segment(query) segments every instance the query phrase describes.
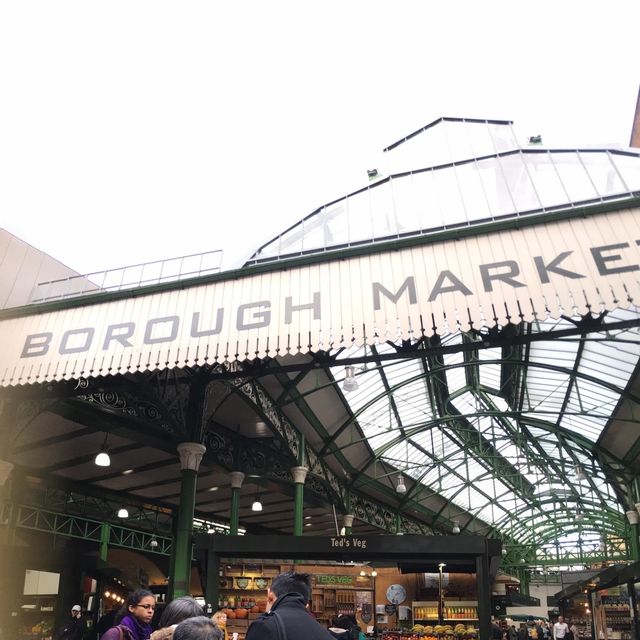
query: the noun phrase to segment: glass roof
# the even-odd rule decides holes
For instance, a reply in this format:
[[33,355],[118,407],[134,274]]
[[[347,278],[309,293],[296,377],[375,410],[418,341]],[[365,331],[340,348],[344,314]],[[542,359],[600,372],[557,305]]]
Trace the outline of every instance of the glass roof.
[[509,122],[482,120],[440,119],[387,149],[391,173],[366,187],[321,207],[261,247],[246,264],[279,259],[414,235],[422,235],[461,226],[616,199],[623,199],[640,190],[640,153],[631,150],[609,149],[549,149],[536,145],[519,147]]
[[[400,507],[420,515],[437,530],[449,531],[457,524],[464,533],[501,536],[512,545],[536,545],[544,562],[564,543],[570,551],[607,540],[623,540],[626,534],[624,464],[612,455],[602,455],[601,444],[614,415],[627,398],[640,357],[640,311],[636,306],[587,317],[542,318],[515,326],[519,340],[494,344],[488,331],[439,335],[436,351],[422,339],[410,343],[379,340],[376,344],[333,351],[335,365],[329,368],[350,415],[333,438],[337,449],[342,441],[365,443],[371,455],[353,470],[354,487],[376,484],[393,497],[399,475],[408,489],[400,498]],[[640,151],[602,148],[550,149],[534,143],[521,148],[508,121],[441,118],[386,148],[388,169],[364,188],[321,207],[261,247],[247,264],[281,259],[381,241],[423,235],[457,227],[636,197],[640,192]],[[344,385],[347,363],[358,381]]]
[[[527,544],[534,536],[558,534],[557,512],[584,515],[579,529],[600,536],[602,512],[619,521],[624,510],[597,453],[597,444],[629,382],[640,357],[639,328],[608,329],[621,320],[640,319],[639,309],[632,308],[608,314],[600,331],[560,337],[553,334],[573,326],[576,319],[547,320],[529,328],[540,338],[528,344],[528,353],[512,364],[505,360],[501,348],[493,347],[445,353],[439,361],[428,354],[416,359],[382,359],[397,353],[399,345],[388,342],[361,348],[354,347],[339,354],[337,360],[362,358],[367,350],[371,355],[367,364],[355,367],[357,389],[344,393],[355,427],[371,448],[372,458],[360,472],[392,484],[398,472],[413,480],[406,499],[421,505],[445,528],[455,521],[470,533],[494,530],[518,543]],[[443,346],[473,346],[474,337],[458,333],[444,337]],[[514,367],[520,382],[514,395],[507,398],[504,381]],[[346,372],[340,363],[330,370],[340,385]],[[589,471],[585,480],[574,479],[576,464]],[[382,463],[388,468],[382,475],[376,465]]]

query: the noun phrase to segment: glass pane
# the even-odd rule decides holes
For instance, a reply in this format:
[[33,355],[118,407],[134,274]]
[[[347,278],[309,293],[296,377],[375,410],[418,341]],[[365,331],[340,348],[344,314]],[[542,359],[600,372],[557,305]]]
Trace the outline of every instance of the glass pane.
[[441,229],[444,225],[444,216],[437,190],[433,171],[424,171],[412,176],[420,228],[424,231],[436,229]]
[[349,233],[351,242],[357,242],[373,240],[373,230],[369,190],[367,189],[347,198],[347,202],[349,219]]
[[541,203],[534,189],[521,154],[514,154],[497,159],[503,169],[503,174],[518,212],[541,209]]
[[397,179],[390,180],[393,202],[394,202],[397,222],[400,234],[415,232],[421,229],[416,200],[413,175],[407,175]]
[[565,204],[570,200],[564,188],[557,171],[550,159],[550,153],[525,153],[522,156],[541,202],[543,207],[551,207]]
[[481,220],[491,217],[491,212],[475,162],[466,164],[455,167],[460,190],[462,195],[469,220]]
[[611,157],[622,176],[622,178],[626,184],[627,188],[634,191],[640,189],[640,157],[636,156],[631,156],[619,153],[611,153]]
[[483,185],[483,191],[489,203],[488,205],[494,217],[498,217],[502,215],[515,213],[516,207],[509,191],[509,187],[505,179],[500,159],[494,158],[478,161],[477,165],[478,173]]
[[626,191],[625,185],[620,178],[608,153],[599,151],[595,152],[582,151],[579,155],[587,171],[599,194],[603,196],[624,192]]
[[437,193],[444,213],[444,227],[455,226],[467,222],[466,213],[456,178],[453,168],[434,170],[433,175]]
[[570,201],[575,202],[597,198],[598,194],[590,180],[588,175],[576,152],[555,152],[550,156],[558,172],[564,187],[568,194]]
[[397,235],[398,232],[389,182],[370,188],[371,209],[373,222],[374,236],[377,238],[384,238]]

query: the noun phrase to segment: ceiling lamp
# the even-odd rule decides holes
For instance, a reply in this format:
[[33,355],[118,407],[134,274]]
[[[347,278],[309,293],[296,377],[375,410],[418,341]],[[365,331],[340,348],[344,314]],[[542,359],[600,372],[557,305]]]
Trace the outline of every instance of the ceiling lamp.
[[407,490],[402,474],[398,474],[398,481],[396,487],[396,492],[401,495],[405,494]]
[[454,523],[452,529],[452,533],[455,534],[459,534],[461,530],[459,524],[457,520],[454,520]]
[[127,509],[123,507],[118,510],[117,516],[118,518],[122,518],[124,519],[129,517],[129,514]]
[[575,467],[575,480],[579,482],[587,479],[587,477],[582,466],[583,465],[577,464]]
[[150,544],[149,542],[151,548],[157,548],[159,545],[159,543],[155,535],[152,535],[150,542]]
[[108,434],[105,434],[105,438],[100,451],[96,456],[94,461],[97,466],[103,467],[107,467],[111,465],[110,457],[108,453],[108,447],[107,442]]
[[377,575],[378,575],[376,570],[374,568],[371,573],[371,577],[377,577]]
[[360,576],[363,577],[365,577],[367,575],[365,570],[361,570],[360,572]]
[[252,505],[251,510],[255,512],[260,512],[263,510],[263,506],[258,495],[256,495],[255,499]]
[[358,383],[355,377],[355,370],[353,366],[345,366],[345,377],[342,385],[342,389],[346,392],[356,391],[358,388]]

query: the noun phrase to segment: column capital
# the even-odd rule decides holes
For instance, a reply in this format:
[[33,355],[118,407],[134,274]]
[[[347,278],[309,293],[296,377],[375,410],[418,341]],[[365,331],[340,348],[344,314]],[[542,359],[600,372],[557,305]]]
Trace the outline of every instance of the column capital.
[[304,484],[308,472],[308,468],[304,466],[295,466],[290,469],[294,479],[294,483],[299,484]]
[[244,472],[237,471],[233,471],[229,473],[232,489],[241,489],[245,476]]
[[177,447],[181,466],[181,470],[191,470],[197,473],[203,456],[207,448],[202,444],[194,442],[181,442]]
[[351,528],[353,524],[354,516],[353,514],[344,514],[343,517],[343,526],[346,528]]

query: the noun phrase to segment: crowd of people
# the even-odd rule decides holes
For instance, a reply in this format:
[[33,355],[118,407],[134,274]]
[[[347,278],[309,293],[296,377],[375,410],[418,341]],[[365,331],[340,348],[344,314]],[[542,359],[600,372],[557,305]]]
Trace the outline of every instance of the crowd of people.
[[533,620],[526,622],[521,622],[517,628],[515,624],[509,624],[504,620],[492,620],[492,640],[580,640],[580,634],[577,626],[564,618],[561,615],[554,624],[543,620]]
[[[156,606],[156,598],[150,591],[141,589],[131,593],[125,605],[110,617],[106,616],[96,626],[98,640],[229,640],[226,628],[226,614],[220,610],[212,616],[206,616],[203,608],[194,598],[187,596],[175,598],[164,609],[157,622],[157,630],[152,628]],[[304,638],[308,640],[364,640],[365,636],[353,616],[343,615],[333,618],[328,628],[318,623],[309,610],[311,591],[311,575],[306,573],[287,572],[274,577],[268,590],[266,611],[248,627],[245,640],[286,640],[290,638]],[[492,620],[492,640],[581,640],[577,626],[561,617],[553,624],[540,620],[519,623],[519,627],[506,621]],[[83,640],[85,628],[79,604],[71,608],[70,619],[58,635],[57,640]]]
[[[149,590],[139,589],[130,594],[124,606],[118,611],[109,612],[97,624],[93,638],[101,640],[229,640],[226,628],[226,614],[220,610],[212,616],[206,616],[203,608],[194,598],[187,596],[175,598],[165,607],[156,624],[152,626],[156,609],[156,598]],[[308,609],[311,593],[311,575],[306,573],[287,572],[275,577],[272,581],[267,593],[267,610],[248,627],[245,640],[283,640],[303,637],[307,640],[363,640],[364,636],[353,616],[342,615],[333,619],[329,628],[321,626]],[[58,635],[56,640],[80,640],[84,638],[85,626],[79,605],[73,605],[69,620]]]

